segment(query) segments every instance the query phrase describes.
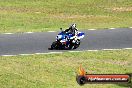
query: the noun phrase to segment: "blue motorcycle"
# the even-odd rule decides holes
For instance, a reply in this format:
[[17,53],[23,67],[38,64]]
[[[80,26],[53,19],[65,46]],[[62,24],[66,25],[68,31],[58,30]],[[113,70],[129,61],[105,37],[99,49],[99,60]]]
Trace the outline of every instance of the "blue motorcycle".
[[62,27],[61,29],[60,27],[61,31],[58,35],[57,34],[56,41],[52,43],[50,50],[51,48],[51,50],[56,49],[61,50],[59,49],[64,50],[65,50],[69,49],[67,50],[74,49],[78,48],[81,42],[80,43],[80,39],[82,39],[83,38],[85,34],[82,32],[78,31],[75,37],[73,34],[69,33],[66,32],[62,30]]

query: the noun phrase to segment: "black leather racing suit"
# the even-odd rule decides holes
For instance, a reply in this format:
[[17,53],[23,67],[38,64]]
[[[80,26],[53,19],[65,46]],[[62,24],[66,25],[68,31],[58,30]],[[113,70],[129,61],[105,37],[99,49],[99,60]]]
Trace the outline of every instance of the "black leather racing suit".
[[75,36],[76,31],[79,31],[77,30],[79,29],[75,28],[70,27],[70,28],[65,30],[65,32],[67,32],[73,34]]
[[[65,32],[72,34],[74,35],[72,36],[74,36],[78,35],[76,34],[78,30],[78,29],[70,27],[70,28],[65,30]],[[68,41],[72,42],[74,39],[69,39],[68,37]],[[68,46],[68,45],[67,44],[67,46]]]

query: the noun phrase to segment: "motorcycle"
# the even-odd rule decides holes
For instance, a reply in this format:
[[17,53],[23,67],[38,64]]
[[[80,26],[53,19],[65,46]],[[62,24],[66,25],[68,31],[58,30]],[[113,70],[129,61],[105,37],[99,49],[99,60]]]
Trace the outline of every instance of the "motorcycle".
[[61,29],[60,27],[61,31],[58,35],[57,34],[56,41],[52,43],[50,50],[57,49],[58,50],[62,49],[60,50],[67,50],[68,49],[69,50],[78,48],[81,42],[81,41],[79,40],[83,38],[85,34],[82,32],[78,31],[76,35],[75,36],[71,33],[66,33],[66,32],[62,30],[62,27]]

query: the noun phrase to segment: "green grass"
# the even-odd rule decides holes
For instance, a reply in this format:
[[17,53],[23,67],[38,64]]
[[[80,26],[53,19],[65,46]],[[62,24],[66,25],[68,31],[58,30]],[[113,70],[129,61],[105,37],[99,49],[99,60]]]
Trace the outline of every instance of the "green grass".
[[[83,67],[88,73],[97,74],[105,74],[116,73],[116,74],[120,73],[124,74],[125,73],[131,73],[132,71],[132,50],[123,50],[119,51],[103,51],[91,52],[71,53],[66,52],[62,54],[39,55],[25,56],[2,57],[0,57],[0,87],[3,88],[80,88],[80,87],[77,83],[76,82],[76,72],[78,71],[78,67],[79,67],[81,63]],[[83,86],[82,85],[81,88],[129,88],[126,86],[128,85],[114,84],[87,84]]]
[[53,30],[57,30],[61,27],[66,28],[69,24],[74,22],[77,23],[79,29],[97,28],[101,28],[120,27],[128,27],[132,26],[132,10],[131,3],[132,5],[132,0],[0,0],[0,32],[25,32],[29,31],[38,32]]

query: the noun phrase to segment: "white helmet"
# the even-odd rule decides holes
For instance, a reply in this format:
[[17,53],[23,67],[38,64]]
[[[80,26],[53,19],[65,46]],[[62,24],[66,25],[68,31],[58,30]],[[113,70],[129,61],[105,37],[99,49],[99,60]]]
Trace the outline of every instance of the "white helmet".
[[76,29],[76,24],[74,23],[70,25],[70,28],[74,29],[75,27]]

